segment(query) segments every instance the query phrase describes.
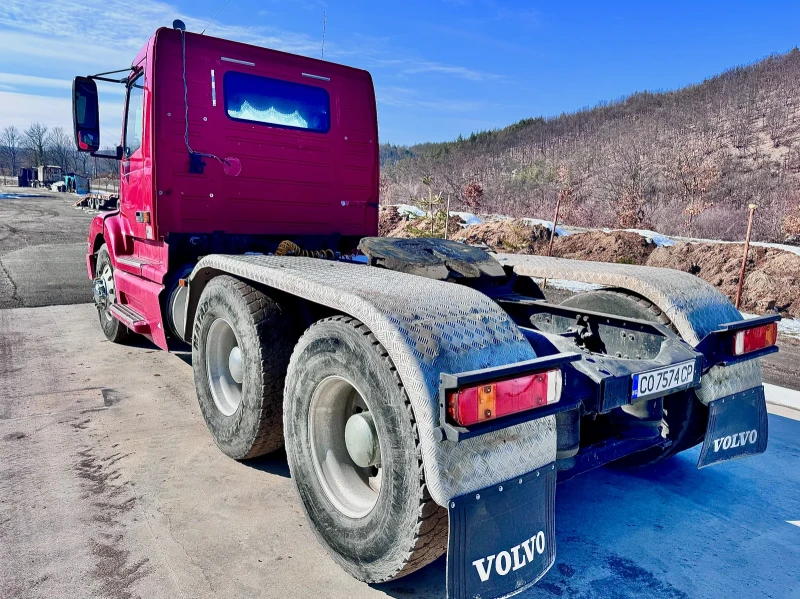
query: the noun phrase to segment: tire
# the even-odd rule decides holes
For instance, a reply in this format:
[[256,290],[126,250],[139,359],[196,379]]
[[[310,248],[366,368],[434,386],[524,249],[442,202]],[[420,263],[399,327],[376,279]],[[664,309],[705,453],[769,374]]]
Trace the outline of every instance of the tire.
[[[667,395],[663,401],[663,417],[661,422],[662,436],[673,443],[667,448],[653,448],[626,457],[616,462],[617,465],[635,467],[658,463],[680,452],[695,446],[702,441],[708,421],[708,408],[698,400],[693,390]],[[620,290],[599,290],[576,295],[564,301],[562,305],[658,323],[667,326],[677,334],[677,330],[666,315],[656,306],[647,300],[631,293]]]
[[[217,445],[227,456],[238,460],[249,459],[272,452],[283,446],[282,406],[284,381],[291,351],[297,336],[291,315],[286,314],[276,302],[253,286],[227,275],[215,277],[208,283],[200,298],[193,327],[192,348],[192,362],[195,385],[202,415]],[[238,353],[238,360],[232,359],[233,353]]]
[[[337,563],[355,578],[368,583],[378,583],[402,577],[426,565],[444,553],[447,543],[447,512],[432,500],[426,486],[416,422],[410,402],[388,353],[364,324],[350,317],[338,316],[316,322],[302,336],[293,353],[287,374],[284,401],[284,427],[290,471],[308,519],[318,539]],[[371,415],[380,448],[380,468],[360,469],[352,460],[346,449],[340,451],[342,440],[326,456],[325,465],[317,458],[319,449],[326,450],[325,439],[335,440],[349,414],[360,409]],[[338,479],[329,477],[324,471],[332,462],[342,475]],[[345,392],[326,392],[332,386]],[[348,406],[360,403],[353,412]],[[381,480],[377,489],[372,483]]]
[[114,317],[110,311],[110,306],[117,302],[116,293],[116,287],[114,277],[114,270],[106,244],[103,244],[98,251],[97,255],[95,273],[95,278],[103,278],[106,284],[107,296],[105,307],[97,306],[100,323],[102,329],[107,339],[114,343],[122,343],[128,339],[131,335],[130,330],[121,322]]

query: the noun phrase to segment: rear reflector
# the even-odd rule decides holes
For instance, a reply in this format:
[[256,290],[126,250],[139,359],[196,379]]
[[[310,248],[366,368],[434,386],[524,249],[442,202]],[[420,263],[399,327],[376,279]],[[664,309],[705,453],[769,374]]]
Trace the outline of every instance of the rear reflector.
[[735,334],[733,351],[734,355],[738,356],[762,349],[776,344],[777,336],[777,323],[773,322],[765,325],[739,331]]
[[513,379],[459,388],[447,393],[447,412],[451,420],[462,426],[467,426],[555,403],[560,400],[562,385],[562,374],[560,369],[554,369]]

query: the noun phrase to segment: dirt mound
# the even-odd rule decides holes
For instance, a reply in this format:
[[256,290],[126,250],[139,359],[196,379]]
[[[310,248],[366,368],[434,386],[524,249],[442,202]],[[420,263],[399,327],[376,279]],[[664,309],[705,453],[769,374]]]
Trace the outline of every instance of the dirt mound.
[[622,231],[605,232],[601,231],[589,231],[556,238],[552,255],[566,258],[617,263],[634,264],[643,265],[656,248],[654,244],[637,233]]
[[[396,224],[388,233],[384,234],[381,226],[381,234],[388,237],[407,238],[430,237],[443,237],[444,231],[444,218],[442,213],[440,219],[438,216],[434,225],[433,232],[431,232],[431,219],[428,217],[406,218],[400,215],[400,219]],[[464,223],[459,217],[451,216],[447,223],[448,233],[448,238],[453,239],[455,235],[461,232],[463,227]]]
[[549,238],[549,229],[541,225],[528,225],[523,220],[510,220],[492,221],[475,224],[459,231],[453,236],[454,240],[461,241],[468,244],[484,244],[499,251],[528,254],[542,253],[542,246],[546,247],[546,243]]
[[403,219],[396,206],[381,206],[379,209],[379,236],[389,236],[390,232],[394,230],[400,223]]
[[[800,256],[774,248],[751,247],[748,256],[746,276],[743,289],[741,310],[748,312],[762,313],[776,308],[794,317],[800,316]],[[659,248],[652,252],[646,265],[671,268],[695,274],[718,288],[731,299],[735,300],[743,249],[742,244],[708,244],[680,243],[670,247]]]

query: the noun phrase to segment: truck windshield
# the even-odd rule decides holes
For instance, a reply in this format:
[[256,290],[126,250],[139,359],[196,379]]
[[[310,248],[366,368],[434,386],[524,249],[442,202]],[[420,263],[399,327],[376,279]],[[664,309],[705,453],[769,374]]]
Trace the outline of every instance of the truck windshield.
[[225,74],[224,81],[225,106],[227,115],[234,120],[253,122],[294,129],[300,129],[324,133],[330,129],[330,99],[326,90],[322,88],[232,71]]

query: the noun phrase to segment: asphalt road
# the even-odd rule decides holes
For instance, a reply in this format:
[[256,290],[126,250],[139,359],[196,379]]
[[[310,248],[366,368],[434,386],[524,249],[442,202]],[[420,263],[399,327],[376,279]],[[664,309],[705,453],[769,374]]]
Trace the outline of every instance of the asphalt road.
[[[444,598],[445,566],[443,559],[408,577],[383,585],[364,585],[349,577],[328,557],[308,527],[288,473],[284,454],[241,463],[228,459],[215,446],[198,411],[187,354],[160,352],[147,343],[129,346],[109,344],[101,334],[92,305],[0,309],[0,598],[226,598],[349,597]],[[771,414],[769,450],[764,455],[697,471],[697,451],[689,451],[658,467],[635,471],[597,470],[558,486],[556,524],[558,551],[556,566],[524,597],[585,599],[800,598],[800,527],[789,522],[800,521],[799,421]]]
[[[91,302],[91,291],[85,267],[85,247],[89,224],[95,213],[72,207],[77,196],[40,190],[11,187],[0,187],[0,308],[25,307]],[[8,194],[15,195],[25,193],[25,198],[8,198]]]

